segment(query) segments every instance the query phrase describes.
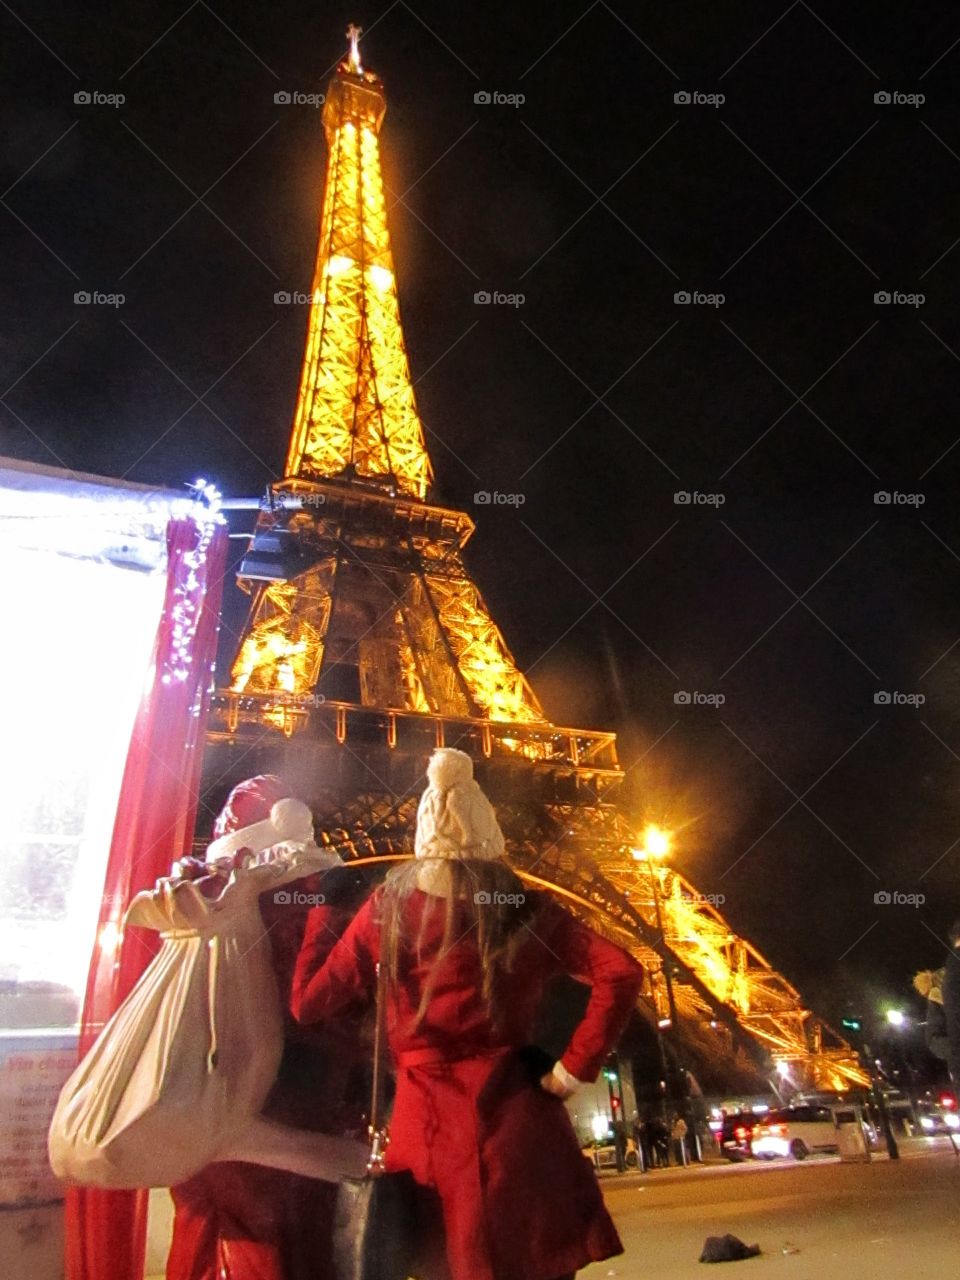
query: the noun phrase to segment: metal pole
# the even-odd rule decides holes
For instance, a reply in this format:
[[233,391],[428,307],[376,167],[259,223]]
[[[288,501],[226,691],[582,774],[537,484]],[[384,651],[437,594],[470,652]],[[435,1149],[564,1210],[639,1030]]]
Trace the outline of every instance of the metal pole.
[[869,1044],[863,1043],[863,1053],[871,1081],[872,1089],[880,1117],[889,1159],[894,1160],[899,1159],[899,1149],[894,1135],[882,1086]]
[[[675,1047],[677,1051],[677,1068],[679,1076],[676,1082],[676,1101],[690,1133],[692,1117],[689,1113],[686,1068],[679,1059],[678,1021],[674,990],[660,902],[659,888],[654,870],[652,859],[648,858],[656,921],[662,949],[662,965],[667,988],[668,1006]],[[666,1076],[666,1064],[664,1060],[664,1070]],[[672,1120],[668,1122],[672,1131]]]

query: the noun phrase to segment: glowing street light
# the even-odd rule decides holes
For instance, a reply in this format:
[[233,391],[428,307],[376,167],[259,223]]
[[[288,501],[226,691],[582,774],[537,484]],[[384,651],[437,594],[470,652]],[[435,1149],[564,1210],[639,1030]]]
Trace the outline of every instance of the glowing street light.
[[661,860],[670,854],[672,845],[672,834],[656,824],[651,823],[644,829],[642,847],[631,850],[633,858],[638,861]]
[[906,1017],[902,1010],[896,1009],[888,1009],[886,1015],[887,1021],[891,1026],[899,1028],[903,1027],[906,1022]]

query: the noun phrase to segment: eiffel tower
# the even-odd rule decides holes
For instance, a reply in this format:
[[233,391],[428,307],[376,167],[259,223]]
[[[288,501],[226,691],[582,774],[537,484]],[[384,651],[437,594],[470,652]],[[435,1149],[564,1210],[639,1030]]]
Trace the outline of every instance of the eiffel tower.
[[546,889],[640,958],[648,975],[643,1011],[649,1021],[670,1026],[694,1056],[734,1059],[751,1050],[755,1076],[780,1068],[805,1087],[843,1090],[867,1080],[852,1048],[806,1008],[799,993],[678,871],[637,857],[638,834],[615,802],[621,778],[614,733],[557,726],[548,720],[464,565],[461,552],[476,528],[469,514],[430,502],[431,469],[403,340],[380,162],[379,137],[386,106],[382,82],[361,64],[357,28],[349,28],[350,51],[332,76],[323,111],[328,160],[302,374],[285,475],[268,490],[238,576],[251,608],[227,686],[215,698],[206,763],[212,804],[239,778],[258,771],[280,771],[312,805],[322,839],[356,862],[410,857],[415,808],[432,747],[457,746],[473,756],[478,777],[498,808],[513,866],[531,884]]

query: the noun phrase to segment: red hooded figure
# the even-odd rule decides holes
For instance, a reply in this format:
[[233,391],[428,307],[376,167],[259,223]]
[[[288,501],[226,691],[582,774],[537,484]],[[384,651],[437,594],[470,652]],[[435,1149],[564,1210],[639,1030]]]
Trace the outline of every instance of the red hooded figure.
[[[412,1171],[426,1205],[437,1205],[443,1228],[425,1239],[420,1274],[432,1280],[552,1280],[623,1251],[589,1162],[582,1154],[562,1099],[582,1081],[595,1080],[639,996],[643,970],[625,952],[596,935],[546,896],[529,892],[502,858],[504,842],[492,808],[473,778],[470,757],[454,749],[435,751],[418,813],[415,861],[392,871],[324,960],[320,954],[324,921],[311,915],[293,981],[293,1011],[300,1023],[315,1024],[375,998],[377,963],[387,966],[387,1032],[397,1071],[397,1088],[386,1156],[387,1169]],[[587,1009],[559,1063],[543,1065],[530,1043],[536,1011],[548,979],[570,973],[592,987]]]
[[[254,1164],[218,1161],[170,1191],[175,1205],[173,1238],[166,1271],[167,1280],[335,1280],[330,1240],[337,1185]],[[263,1111],[264,1117],[301,1128],[339,1134],[362,1123],[346,1104],[350,1074],[359,1055],[355,1033],[346,1038],[333,1024],[304,1031],[287,1015],[282,1066]],[[303,824],[313,827],[307,810],[278,776],[262,775],[235,786],[214,825],[214,838],[204,862],[185,860],[182,874],[212,876],[211,885],[250,854],[260,854],[285,840],[303,838]],[[309,876],[260,898],[260,912],[271,943],[275,973],[284,1009],[288,1008],[292,976],[308,913],[313,908],[316,953],[330,950],[357,907],[356,877],[331,857],[332,870]]]

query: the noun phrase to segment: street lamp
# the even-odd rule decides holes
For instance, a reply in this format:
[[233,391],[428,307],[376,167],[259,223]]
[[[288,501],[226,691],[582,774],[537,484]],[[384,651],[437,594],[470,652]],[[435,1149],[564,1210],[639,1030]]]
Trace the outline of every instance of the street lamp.
[[896,1009],[888,1009],[886,1013],[886,1017],[889,1024],[896,1028],[902,1028],[906,1022],[906,1017],[902,1010]]
[[[634,860],[646,863],[649,872],[657,927],[664,949],[666,951],[666,941],[663,923],[659,883],[659,878],[654,868],[654,863],[668,857],[672,847],[672,834],[655,824],[648,824],[643,833],[643,842],[640,848],[631,850]],[[670,963],[664,958],[663,971],[666,982],[669,1013],[672,1026],[677,1026],[677,1015]]]
[[[641,846],[631,850],[634,861],[646,863],[649,872],[656,923],[662,951],[662,969],[666,983],[669,1017],[668,1025],[675,1030],[678,1026],[677,1013],[671,968],[663,923],[659,878],[654,865],[668,856],[672,847],[672,834],[656,824],[648,824],[644,830]],[[687,1112],[687,1089],[686,1068],[678,1061],[679,1074],[677,1096],[683,1112]],[[662,1069],[666,1078],[668,1072],[662,1034],[666,1020],[657,1018],[657,1036]],[[666,1118],[666,1098],[662,1098],[665,1118]]]

